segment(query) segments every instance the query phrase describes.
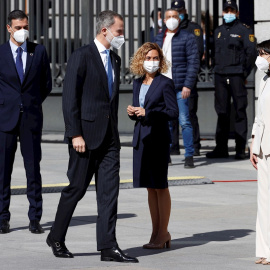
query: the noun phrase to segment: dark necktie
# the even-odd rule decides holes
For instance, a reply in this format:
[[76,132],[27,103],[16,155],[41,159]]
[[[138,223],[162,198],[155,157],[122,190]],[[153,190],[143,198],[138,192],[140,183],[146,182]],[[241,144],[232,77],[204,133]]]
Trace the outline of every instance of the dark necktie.
[[113,79],[112,66],[110,56],[110,50],[106,50],[106,64],[107,68],[106,70],[108,81],[108,83],[109,95],[111,99],[111,97],[113,90]]
[[23,82],[24,74],[23,66],[22,57],[22,53],[23,51],[21,47],[18,47],[16,51],[17,52],[16,63],[16,67],[21,83]]

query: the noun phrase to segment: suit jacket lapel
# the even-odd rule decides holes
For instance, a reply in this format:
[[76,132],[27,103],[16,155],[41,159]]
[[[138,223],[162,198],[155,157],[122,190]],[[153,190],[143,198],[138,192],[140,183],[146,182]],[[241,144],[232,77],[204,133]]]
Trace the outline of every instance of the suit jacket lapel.
[[7,68],[10,68],[10,71],[15,74],[17,74],[17,79],[18,87],[16,87],[16,90],[20,92],[20,79],[18,75],[16,67],[13,56],[9,42],[10,41],[8,41],[3,48],[5,49],[2,52],[2,56],[4,60],[6,60],[4,64],[3,62],[2,65],[5,65],[5,63],[8,65]]
[[111,59],[113,71],[114,71],[114,78],[113,91],[111,99],[112,100],[115,95],[116,95],[118,86],[119,84],[120,73],[118,61],[117,60],[111,52],[110,53]]
[[32,44],[28,42],[27,43],[27,54],[26,65],[24,77],[23,83],[24,83],[27,76],[29,72],[30,68],[31,67],[34,56],[34,47],[30,45]]
[[99,73],[102,75],[103,79],[102,78],[103,85],[109,98],[108,81],[106,71],[104,66],[99,52],[93,40],[90,44],[91,48],[92,48],[91,52],[93,56],[93,60],[95,61],[97,65],[96,64]]
[[260,95],[262,94],[263,90],[264,90],[267,83],[267,81],[268,75],[266,75],[263,79],[263,80],[260,87],[261,90]]
[[160,81],[160,77],[158,74],[154,79],[149,88],[147,93],[145,97],[144,108],[146,108],[146,106],[151,96],[155,91],[155,90],[158,85]]

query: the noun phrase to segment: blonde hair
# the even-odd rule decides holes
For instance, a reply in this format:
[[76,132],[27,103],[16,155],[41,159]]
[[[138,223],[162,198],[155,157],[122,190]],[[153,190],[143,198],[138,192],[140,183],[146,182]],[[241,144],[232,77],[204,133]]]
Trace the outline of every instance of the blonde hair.
[[142,77],[146,74],[146,72],[143,67],[143,64],[145,60],[145,56],[147,55],[149,51],[153,50],[157,50],[159,55],[160,61],[160,67],[157,71],[161,73],[166,73],[169,65],[164,55],[162,50],[157,43],[146,42],[138,49],[134,55],[130,60],[130,70],[134,75]]

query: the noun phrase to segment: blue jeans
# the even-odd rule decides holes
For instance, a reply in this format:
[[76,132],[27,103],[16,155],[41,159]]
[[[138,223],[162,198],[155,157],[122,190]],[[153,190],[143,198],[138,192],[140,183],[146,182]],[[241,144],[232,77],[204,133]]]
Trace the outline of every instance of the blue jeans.
[[189,114],[189,98],[185,99],[182,99],[182,93],[181,91],[177,93],[177,100],[179,111],[179,123],[181,127],[182,130],[183,142],[185,150],[185,157],[193,156],[194,151],[193,140],[193,129],[190,121]]

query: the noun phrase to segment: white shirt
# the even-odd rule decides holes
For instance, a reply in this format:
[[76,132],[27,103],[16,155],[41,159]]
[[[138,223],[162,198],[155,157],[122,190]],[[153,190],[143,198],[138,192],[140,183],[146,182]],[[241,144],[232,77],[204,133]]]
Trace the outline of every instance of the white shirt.
[[[20,46],[23,50],[22,56],[23,68],[25,74],[26,63],[27,57],[27,43],[26,41]],[[16,64],[16,60],[17,54],[16,49],[17,51],[18,46],[16,45],[10,40],[9,42],[10,44],[11,49],[15,64]]]
[[[106,51],[106,47],[99,41],[95,38],[94,41],[95,45],[96,45],[101,57],[101,59],[103,63],[105,69],[106,71],[107,62],[106,58],[107,56]],[[113,66],[112,64],[113,79],[114,81],[114,73]]]
[[[162,49],[165,56],[169,63],[172,64],[172,39],[175,33],[171,33],[167,32],[163,45]],[[168,69],[167,73],[164,73],[162,74],[169,78],[172,79],[172,73],[171,64]]]

